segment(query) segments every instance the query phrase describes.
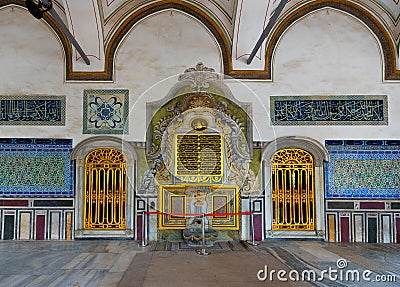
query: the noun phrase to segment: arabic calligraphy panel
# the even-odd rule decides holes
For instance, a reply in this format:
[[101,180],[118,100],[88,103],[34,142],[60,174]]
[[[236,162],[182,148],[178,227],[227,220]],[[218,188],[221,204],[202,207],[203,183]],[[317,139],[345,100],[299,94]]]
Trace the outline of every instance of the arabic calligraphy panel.
[[18,95],[16,96],[0,96],[0,125],[36,125],[59,126],[65,125],[65,114],[66,96],[52,96],[30,95]]
[[270,106],[271,114],[271,121],[272,125],[388,125],[388,104],[386,95],[373,95],[369,96],[357,95],[343,95],[341,96],[271,96]]

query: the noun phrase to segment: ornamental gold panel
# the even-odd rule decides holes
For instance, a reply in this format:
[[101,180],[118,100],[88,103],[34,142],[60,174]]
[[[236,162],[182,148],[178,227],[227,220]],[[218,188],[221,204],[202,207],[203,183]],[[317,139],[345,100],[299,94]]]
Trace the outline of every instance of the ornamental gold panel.
[[307,152],[300,149],[290,148],[281,150],[274,154],[272,172],[272,201],[273,213],[272,226],[273,230],[315,230],[315,213],[314,190],[314,164],[312,156]]
[[196,216],[192,214],[214,214],[207,217],[213,229],[220,230],[239,230],[240,215],[238,214],[239,210],[239,191],[237,186],[230,186],[212,185],[208,186],[202,185],[166,185],[160,186],[159,203],[159,207],[162,214],[158,214],[158,228],[161,230],[174,229],[172,230],[186,229],[191,220]]
[[84,185],[85,189],[84,204],[84,228],[93,230],[115,230],[126,229],[126,162],[125,156],[118,150],[110,148],[102,148],[95,150],[88,154],[85,160],[85,172]]

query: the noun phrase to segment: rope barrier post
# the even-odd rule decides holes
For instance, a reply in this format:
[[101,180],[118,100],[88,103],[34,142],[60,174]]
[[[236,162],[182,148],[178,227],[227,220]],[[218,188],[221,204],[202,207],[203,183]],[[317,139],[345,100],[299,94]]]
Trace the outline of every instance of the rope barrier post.
[[205,246],[205,216],[206,216],[204,212],[202,215],[202,248],[198,250],[196,250],[197,254],[205,256],[208,256],[210,253],[206,251]]
[[142,220],[141,237],[141,244],[140,242],[139,247],[146,247],[148,245],[147,242],[146,229],[147,224],[146,215],[146,211],[142,211]]
[[255,246],[260,245],[255,241],[254,236],[255,238],[254,231],[254,212],[252,206],[252,202],[250,198],[250,211],[251,209],[250,220],[251,236],[251,240],[247,240],[247,243],[253,246]]

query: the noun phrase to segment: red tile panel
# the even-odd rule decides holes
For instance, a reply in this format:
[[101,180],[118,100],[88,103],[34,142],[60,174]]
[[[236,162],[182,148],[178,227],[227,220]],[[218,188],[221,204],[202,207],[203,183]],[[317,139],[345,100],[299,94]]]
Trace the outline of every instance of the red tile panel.
[[341,242],[348,242],[350,241],[349,226],[349,217],[341,217],[340,220],[340,224],[341,238]]
[[37,215],[36,218],[36,240],[44,240],[45,238],[45,215]]
[[28,200],[0,200],[0,206],[28,206]]
[[360,209],[385,209],[385,202],[360,202]]

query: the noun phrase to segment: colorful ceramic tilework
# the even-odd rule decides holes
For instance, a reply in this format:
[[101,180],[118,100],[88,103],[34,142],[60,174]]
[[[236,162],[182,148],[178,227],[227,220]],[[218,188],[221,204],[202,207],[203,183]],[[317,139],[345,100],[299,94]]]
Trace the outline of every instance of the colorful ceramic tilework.
[[0,96],[0,125],[41,125],[56,126],[65,125],[65,114],[66,96],[57,96],[25,95],[23,96]]
[[387,140],[377,141],[369,141],[365,140],[351,141],[337,140],[339,141],[326,141],[325,144],[330,156],[330,161],[325,164],[325,178],[326,198],[400,198],[400,188],[399,184],[400,180],[400,142]]
[[83,134],[128,134],[129,96],[129,90],[84,90],[83,109]]
[[61,196],[66,197],[73,196],[73,166],[70,160],[70,156],[72,149],[72,140],[60,139],[0,139],[0,196],[11,197],[20,197]]
[[272,125],[388,125],[388,111],[387,96],[383,95],[370,95],[366,96],[358,95],[344,95],[340,96],[271,96],[270,104],[271,116],[271,121]]

